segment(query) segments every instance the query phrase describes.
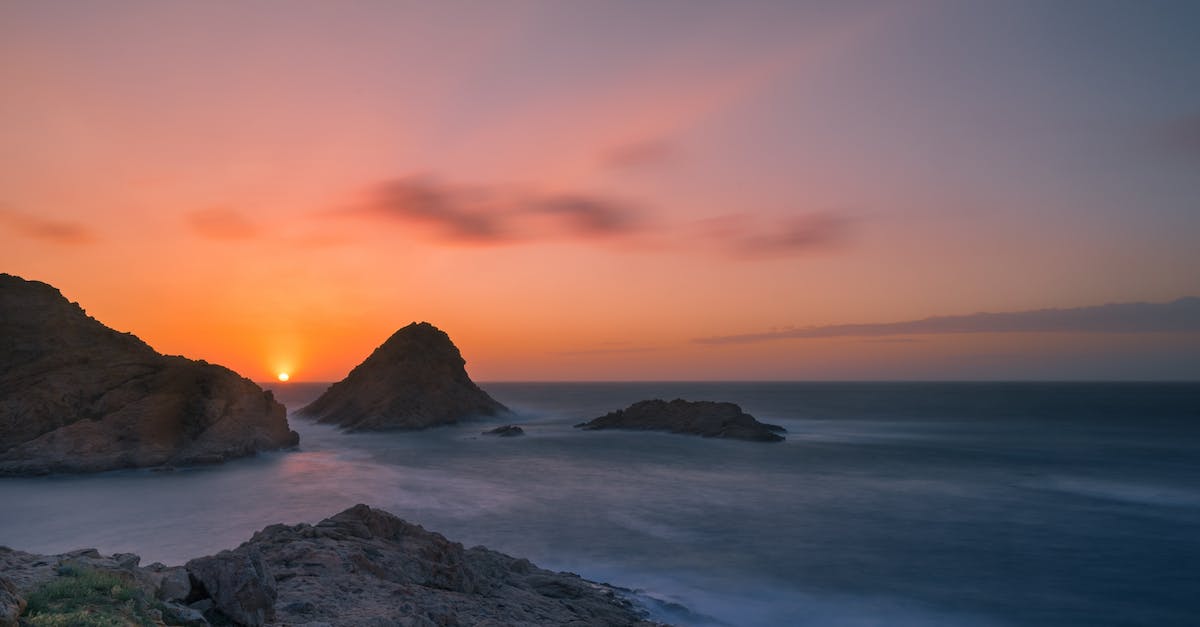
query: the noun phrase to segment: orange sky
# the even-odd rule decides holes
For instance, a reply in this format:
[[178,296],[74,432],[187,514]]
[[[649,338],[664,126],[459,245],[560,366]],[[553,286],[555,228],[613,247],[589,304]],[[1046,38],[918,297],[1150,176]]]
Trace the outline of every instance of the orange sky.
[[[938,316],[1167,301],[1200,293],[1200,86],[1200,55],[1182,16],[1105,7],[1082,17],[1034,2],[965,7],[955,3],[739,3],[723,6],[665,3],[288,3],[116,2],[103,4],[8,3],[0,16],[0,270],[51,283],[105,324],[138,335],[160,350],[221,363],[259,381],[287,369],[295,380],[338,380],[395,329],[425,319],[450,332],[479,380],[635,379],[1200,378],[1200,325],[1170,332],[1152,327],[1097,333],[988,331],[705,344],[698,339],[808,326],[887,323]],[[1105,36],[1118,23],[1135,32],[1115,42]]]

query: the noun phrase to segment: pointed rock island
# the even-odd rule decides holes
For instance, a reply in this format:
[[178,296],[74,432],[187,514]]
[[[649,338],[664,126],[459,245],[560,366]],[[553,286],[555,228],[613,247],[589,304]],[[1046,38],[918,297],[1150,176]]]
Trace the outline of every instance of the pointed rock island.
[[786,439],[779,433],[786,432],[782,427],[763,423],[743,411],[737,404],[726,402],[673,400],[669,402],[657,399],[637,402],[629,407],[574,426],[587,430],[615,429],[664,431],[672,433],[699,435],[704,437],[725,438],[767,442],[777,442]]
[[98,322],[48,284],[0,273],[0,475],[102,471],[123,468],[210,463],[296,445],[299,436],[288,428],[285,408],[259,386],[224,367],[182,357],[161,355],[133,334],[118,332]]
[[471,381],[465,369],[465,360],[447,334],[428,322],[411,324],[399,330],[342,380],[334,384],[314,402],[299,410],[300,414],[350,430],[414,430],[456,423],[473,417],[490,416],[509,411]]

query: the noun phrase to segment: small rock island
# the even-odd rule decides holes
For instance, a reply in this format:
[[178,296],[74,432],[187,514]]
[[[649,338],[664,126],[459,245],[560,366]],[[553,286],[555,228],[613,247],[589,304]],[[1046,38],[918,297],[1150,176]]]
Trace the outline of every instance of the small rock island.
[[447,334],[428,322],[411,324],[399,330],[342,380],[334,384],[315,401],[297,412],[323,423],[335,424],[352,431],[389,430],[414,430],[456,423],[472,417],[495,415],[508,410],[476,385],[467,374],[463,357]]
[[161,354],[132,334],[118,332],[100,323],[50,285],[0,273],[0,475],[28,475],[58,472],[90,472],[126,468],[209,463],[297,445],[298,435],[289,429],[284,406],[253,382],[222,366]]
[[626,430],[649,430],[716,438],[727,438],[766,442],[777,442],[786,439],[779,434],[786,431],[781,427],[763,423],[743,411],[737,404],[726,402],[673,400],[667,401],[656,399],[640,401],[626,408],[574,426],[587,430],[619,429]]
[[525,433],[522,427],[515,425],[504,425],[482,432],[482,435],[492,435],[500,437],[512,437],[523,436]]

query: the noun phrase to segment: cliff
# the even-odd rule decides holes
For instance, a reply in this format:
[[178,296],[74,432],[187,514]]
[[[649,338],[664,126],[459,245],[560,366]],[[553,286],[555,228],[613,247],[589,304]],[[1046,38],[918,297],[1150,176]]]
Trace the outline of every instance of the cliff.
[[116,332],[94,319],[48,284],[0,273],[0,475],[101,471],[121,468],[208,463],[296,445],[299,436],[288,428],[285,408],[254,383],[221,366],[158,353],[132,334]]

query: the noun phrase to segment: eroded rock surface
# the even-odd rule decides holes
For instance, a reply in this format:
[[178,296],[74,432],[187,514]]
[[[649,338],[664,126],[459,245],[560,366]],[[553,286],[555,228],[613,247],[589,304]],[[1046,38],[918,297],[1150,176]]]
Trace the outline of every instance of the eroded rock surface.
[[158,353],[134,335],[115,331],[95,320],[50,285],[0,273],[0,475],[100,471],[120,468],[210,463],[296,445],[299,436],[288,428],[285,408],[253,382],[221,366]]
[[674,433],[698,435],[705,437],[728,438],[754,441],[775,442],[785,440],[779,433],[786,432],[782,427],[762,423],[743,411],[737,404],[725,402],[701,401],[694,402],[678,399],[667,401],[657,399],[636,402],[629,407],[574,426],[587,430],[615,429],[664,431]]
[[526,561],[481,547],[468,548],[383,511],[359,504],[315,525],[271,526],[256,534],[246,545],[258,549],[274,571],[278,583],[277,620],[282,623],[328,622],[333,625],[475,625],[648,625],[637,611],[612,588],[584,580],[575,575],[543,570]]
[[301,414],[351,430],[421,429],[460,422],[471,417],[495,415],[508,410],[472,382],[465,369],[465,361],[446,333],[426,322],[410,324],[395,333],[341,381],[333,385],[315,401],[300,410]]
[[13,583],[2,575],[0,575],[0,627],[17,627],[19,617],[26,606],[26,602]]
[[275,619],[276,580],[260,554],[252,547],[243,547],[236,551],[223,551],[214,556],[199,558],[189,561],[185,567],[191,579],[193,589],[188,599],[212,598],[213,606],[226,617],[242,625],[257,627]]
[[188,562],[184,567],[136,566],[136,560],[85,549],[54,556],[35,555],[0,547],[0,571],[12,582],[2,590],[12,589],[12,608],[34,589],[63,573],[66,567],[117,573],[163,603],[165,624],[277,626],[316,625],[355,627],[364,625],[623,626],[652,627],[640,611],[611,586],[590,582],[572,574],[546,571],[527,561],[481,547],[468,548],[383,511],[359,504],[315,525],[271,525],[235,549]]

